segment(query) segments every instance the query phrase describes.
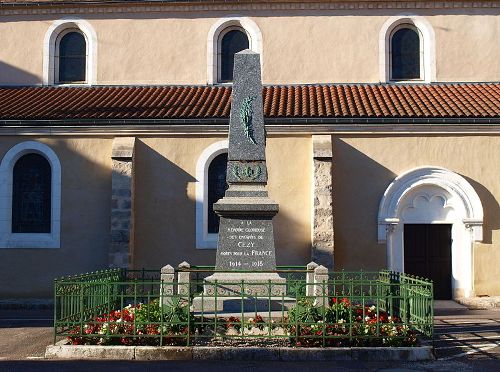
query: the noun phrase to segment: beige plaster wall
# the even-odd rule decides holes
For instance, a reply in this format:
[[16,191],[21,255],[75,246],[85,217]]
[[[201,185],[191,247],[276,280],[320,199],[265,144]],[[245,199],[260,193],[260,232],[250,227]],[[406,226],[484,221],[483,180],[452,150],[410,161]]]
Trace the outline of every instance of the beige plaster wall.
[[395,177],[415,167],[430,165],[444,167],[465,177],[478,193],[484,208],[484,242],[474,244],[474,273],[476,294],[500,295],[500,269],[498,264],[500,260],[500,173],[498,167],[500,163],[500,136],[377,136],[364,137],[354,136],[333,136],[333,152],[334,164],[333,177],[335,248],[335,269],[377,269],[384,268],[386,264],[386,246],[377,243],[377,217],[379,204],[385,190]]
[[[224,138],[140,138],[136,144],[135,224],[134,263],[135,268],[158,268],[167,264],[176,265],[183,261],[199,265],[215,265],[215,249],[204,250],[196,249],[195,240],[195,201],[196,163],[203,150],[212,143],[219,141]],[[311,146],[309,137],[271,137],[267,140],[267,154],[269,177],[268,191],[271,197],[279,203],[280,211],[273,221],[275,230],[277,264],[306,264],[310,259],[310,208]],[[293,153],[293,161],[288,157]]]
[[[425,16],[435,31],[437,81],[498,81],[500,77],[500,49],[496,46],[500,35],[500,9],[472,9],[406,9],[293,11],[255,10],[238,12],[238,16],[247,16],[259,26],[263,39],[263,80],[267,84],[338,82],[379,82],[379,32],[386,19],[404,12]],[[224,16],[235,15],[234,11],[215,10],[211,12],[162,12],[83,14],[75,13],[74,16],[87,20],[95,30],[98,37],[97,84],[207,84],[207,36],[212,25]],[[43,42],[45,33],[54,20],[63,18],[51,15],[0,16],[0,84],[42,84]]]
[[28,140],[35,140],[47,144],[57,155],[60,161],[62,174],[61,245],[59,249],[11,249],[0,248],[0,299],[31,297],[40,298],[50,298],[53,294],[53,280],[57,277],[87,272],[107,267],[110,222],[111,178],[111,139],[87,138],[39,138],[3,137],[0,143],[0,159],[15,144]]

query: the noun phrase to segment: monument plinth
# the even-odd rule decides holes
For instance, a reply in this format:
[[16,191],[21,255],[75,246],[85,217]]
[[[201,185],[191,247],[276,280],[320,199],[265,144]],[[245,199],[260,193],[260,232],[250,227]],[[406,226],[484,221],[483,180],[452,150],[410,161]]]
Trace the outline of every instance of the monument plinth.
[[229,186],[224,197],[212,206],[220,219],[216,264],[216,270],[224,270],[205,279],[205,291],[207,295],[215,293],[226,295],[233,293],[241,296],[241,285],[224,284],[220,285],[216,282],[231,283],[248,282],[248,294],[245,289],[243,294],[270,296],[282,296],[285,291],[285,280],[276,273],[268,272],[276,269],[274,237],[272,219],[279,211],[278,203],[269,198],[266,188],[268,178],[265,153],[266,140],[263,113],[260,55],[247,49],[235,55],[234,78],[232,93],[232,104],[230,116],[227,180]]

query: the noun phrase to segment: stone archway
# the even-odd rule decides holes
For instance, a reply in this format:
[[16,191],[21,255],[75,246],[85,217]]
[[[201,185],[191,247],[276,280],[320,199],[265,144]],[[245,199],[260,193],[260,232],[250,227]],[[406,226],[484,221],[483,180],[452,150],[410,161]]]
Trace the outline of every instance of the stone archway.
[[422,167],[407,172],[397,177],[386,190],[379,206],[378,223],[378,239],[380,243],[387,243],[387,269],[404,272],[404,224],[452,224],[451,258],[452,262],[452,273],[451,282],[453,298],[469,297],[473,295],[473,258],[472,249],[474,241],[482,241],[483,210],[481,202],[474,188],[461,176],[447,169],[436,167]]

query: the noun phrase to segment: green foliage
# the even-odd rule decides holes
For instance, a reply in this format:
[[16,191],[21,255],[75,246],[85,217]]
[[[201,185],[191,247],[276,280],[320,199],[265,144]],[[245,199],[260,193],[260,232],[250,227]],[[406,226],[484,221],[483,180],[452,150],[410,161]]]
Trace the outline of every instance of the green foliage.
[[397,317],[392,317],[386,312],[373,306],[353,304],[346,298],[338,299],[332,297],[330,306],[316,306],[311,298],[303,298],[298,300],[297,305],[289,310],[288,330],[292,344],[296,346],[316,347],[321,346],[415,346],[417,343],[416,330],[404,323]]
[[162,310],[158,300],[156,299],[147,304],[142,304],[135,309],[135,320],[138,324],[142,323],[161,322],[162,320]]
[[314,305],[313,300],[306,298],[298,299],[296,306],[289,310],[288,315],[290,324],[299,323],[311,323],[319,321],[322,317],[323,308]]

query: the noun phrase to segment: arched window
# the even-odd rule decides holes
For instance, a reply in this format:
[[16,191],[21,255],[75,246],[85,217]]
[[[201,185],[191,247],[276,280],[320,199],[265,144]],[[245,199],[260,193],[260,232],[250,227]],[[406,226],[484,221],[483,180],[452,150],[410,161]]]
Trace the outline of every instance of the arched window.
[[217,248],[218,237],[219,219],[217,215],[213,212],[213,204],[223,197],[227,188],[226,179],[226,175],[228,144],[227,139],[212,144],[203,150],[197,161],[196,170],[196,248],[201,249],[212,249]]
[[421,79],[421,39],[418,31],[413,25],[402,25],[393,32],[391,39],[391,79],[396,80],[404,80]]
[[97,36],[91,24],[83,19],[73,18],[64,18],[53,22],[48,29],[45,35],[44,41],[43,68],[43,85],[64,84],[95,84],[97,75]]
[[227,188],[228,188],[226,180],[226,172],[228,156],[226,152],[215,157],[209,165],[208,174],[208,233],[218,233],[219,229],[219,218],[213,210],[213,204],[223,197]]
[[249,48],[249,40],[245,31],[238,28],[232,28],[221,34],[219,45],[220,50],[219,54],[220,56],[219,82],[229,82],[233,80],[234,56],[236,53]]
[[0,174],[3,180],[0,184],[0,248],[60,248],[61,179],[61,165],[55,152],[45,144],[34,141],[25,141],[14,146],[5,154],[0,163]]
[[62,34],[57,46],[59,52],[58,57],[58,83],[86,83],[86,77],[87,44],[84,35],[78,31],[75,30],[71,30]]
[[45,157],[39,154],[31,153],[21,157],[15,164],[13,170],[12,212],[12,233],[50,233],[51,227],[51,168],[49,163]]
[[417,80],[428,83],[430,83],[436,80],[435,34],[432,26],[425,17],[416,15],[399,15],[388,18],[379,31],[379,69],[381,82]]
[[261,65],[263,62],[263,43],[262,34],[257,24],[251,18],[245,17],[232,16],[221,18],[214,23],[210,29],[207,36],[207,82],[210,84],[225,82],[231,82],[233,79],[234,54],[245,49],[249,49],[261,55]]

